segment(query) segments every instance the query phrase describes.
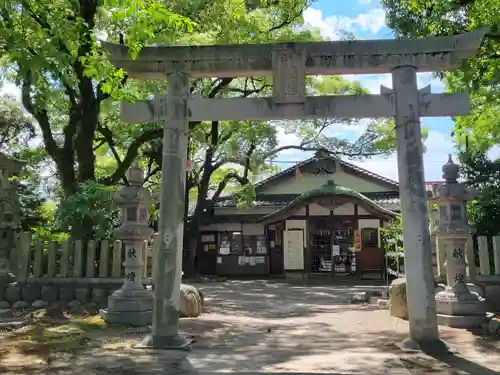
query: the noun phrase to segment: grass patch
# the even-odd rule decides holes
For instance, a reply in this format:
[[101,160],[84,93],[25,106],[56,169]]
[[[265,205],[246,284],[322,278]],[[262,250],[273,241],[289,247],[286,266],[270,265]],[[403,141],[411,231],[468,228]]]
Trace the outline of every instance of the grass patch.
[[31,324],[16,330],[11,331],[1,336],[0,352],[14,352],[25,355],[32,355],[38,357],[44,361],[50,363],[52,357],[58,353],[70,353],[75,354],[79,351],[101,346],[103,340],[107,337],[116,335],[126,327],[121,325],[108,324],[100,316],[75,316],[64,314],[64,317],[59,316],[55,319],[48,316],[44,310],[40,310],[30,316]]

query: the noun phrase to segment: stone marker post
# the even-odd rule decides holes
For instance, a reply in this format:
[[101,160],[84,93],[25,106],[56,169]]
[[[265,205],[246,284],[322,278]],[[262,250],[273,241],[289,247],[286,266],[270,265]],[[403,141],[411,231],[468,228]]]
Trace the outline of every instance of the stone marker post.
[[187,349],[191,343],[179,334],[180,293],[182,270],[182,257],[184,218],[184,208],[188,134],[188,114],[189,76],[182,72],[172,72],[167,79],[166,116],[163,139],[162,173],[160,203],[158,244],[155,261],[154,294],[154,310],[152,334],[143,340],[143,345],[166,349]]
[[9,264],[13,258],[11,252],[16,250],[16,232],[19,227],[20,221],[20,211],[19,200],[16,191],[10,183],[9,178],[14,174],[18,174],[22,168],[23,164],[17,160],[9,158],[0,153],[0,234],[1,238],[0,243],[0,288],[2,288],[8,283],[14,281],[16,272],[16,264]]
[[459,166],[454,164],[450,154],[448,162],[442,167],[445,183],[440,186],[434,199],[439,204],[440,214],[440,224],[437,236],[441,239],[446,255],[446,275],[447,285],[444,291],[438,292],[436,296],[438,323],[457,328],[478,328],[486,318],[486,310],[485,301],[476,293],[471,292],[466,283],[466,272],[467,264],[465,260],[467,241],[469,237],[470,230],[467,217],[467,200],[474,197],[474,192],[461,183],[457,182],[459,174]]
[[143,170],[134,164],[129,170],[127,175],[130,185],[122,188],[116,195],[117,204],[121,207],[121,217],[122,223],[116,233],[116,238],[124,244],[125,250],[125,260],[123,264],[125,269],[125,278],[123,286],[108,298],[108,309],[101,310],[101,314],[108,323],[126,324],[138,326],[142,326],[151,324],[153,311],[153,293],[142,286],[142,278],[144,265],[143,261],[144,241],[150,238],[153,231],[149,226],[149,207],[152,201],[152,196],[148,189],[141,186],[143,182]]
[[391,99],[395,106],[395,121],[397,145],[397,154],[400,191],[401,210],[403,221],[403,233],[405,252],[405,270],[409,319],[410,338],[401,343],[401,349],[408,349],[437,350],[437,346],[442,347],[439,337],[436,315],[436,302],[434,296],[434,285],[427,205],[427,197],[424,180],[423,149],[421,138],[420,111],[420,102],[416,71],[415,66],[401,66],[392,70],[392,78],[393,90],[383,89],[381,93],[392,94]]

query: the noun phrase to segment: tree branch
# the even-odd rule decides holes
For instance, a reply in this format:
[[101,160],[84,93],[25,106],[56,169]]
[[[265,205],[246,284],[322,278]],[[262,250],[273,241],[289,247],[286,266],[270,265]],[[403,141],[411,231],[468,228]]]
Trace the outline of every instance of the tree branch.
[[125,156],[122,161],[118,166],[116,170],[109,176],[101,180],[101,183],[108,185],[114,184],[122,178],[124,177],[126,172],[130,166],[137,156],[139,148],[145,143],[155,139],[161,137],[163,133],[163,128],[152,130],[143,133],[139,136],[132,142],[128,148]]

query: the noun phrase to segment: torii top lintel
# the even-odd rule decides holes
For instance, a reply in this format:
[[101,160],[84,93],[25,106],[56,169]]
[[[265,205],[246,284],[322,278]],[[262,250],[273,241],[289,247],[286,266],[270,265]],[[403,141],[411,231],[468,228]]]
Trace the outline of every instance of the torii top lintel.
[[451,36],[441,36],[422,39],[374,40],[297,43],[190,46],[167,46],[145,47],[134,61],[130,56],[126,46],[110,43],[103,44],[110,53],[111,60],[115,66],[125,69],[131,76],[139,78],[164,78],[166,74],[178,71],[186,72],[193,77],[222,77],[269,76],[273,74],[273,63],[274,59],[288,60],[290,64],[299,65],[306,75],[371,74],[389,73],[393,69],[399,66],[414,66],[420,72],[451,70],[456,67],[459,61],[475,54],[485,34],[485,30],[480,29],[467,33]]

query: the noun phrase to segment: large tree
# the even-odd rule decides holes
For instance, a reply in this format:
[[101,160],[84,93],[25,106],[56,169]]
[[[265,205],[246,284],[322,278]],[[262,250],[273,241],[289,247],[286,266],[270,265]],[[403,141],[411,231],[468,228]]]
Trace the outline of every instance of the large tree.
[[[126,44],[136,54],[145,44],[259,42],[299,19],[308,0],[294,0],[284,5],[271,6],[267,12],[258,11],[248,16],[243,0],[222,1],[172,1],[167,3],[150,0],[101,1],[89,0],[5,0],[0,6],[0,51],[4,68],[9,70],[18,85],[22,87],[22,101],[25,108],[36,120],[41,131],[46,152],[55,164],[63,197],[68,198],[77,192],[80,184],[96,179],[96,163],[94,143],[97,138],[103,138],[113,146],[115,134],[100,120],[102,108],[112,95],[117,98],[131,97],[131,92],[137,93],[137,84],[128,80],[126,72],[114,69],[109,63],[99,41],[103,39],[113,42]],[[145,143],[158,138],[161,128],[139,126],[134,129],[134,137],[110,174],[101,178],[104,183],[113,184],[123,179],[126,171]],[[80,223],[83,228],[72,228],[75,233],[85,234],[88,223]],[[194,26],[197,34],[191,35]]]
[[449,91],[469,92],[471,96],[472,110],[470,115],[454,118],[455,125],[452,133],[455,137],[466,183],[477,188],[482,194],[468,205],[471,221],[480,234],[497,235],[499,230],[494,227],[500,212],[499,160],[493,161],[487,158],[488,151],[499,144],[500,138],[500,0],[416,1],[381,0],[388,13],[387,18],[389,27],[393,28],[398,37],[424,37],[438,35],[453,35],[481,28],[486,30],[485,38],[476,55],[462,62],[456,71],[438,74],[444,79]]

